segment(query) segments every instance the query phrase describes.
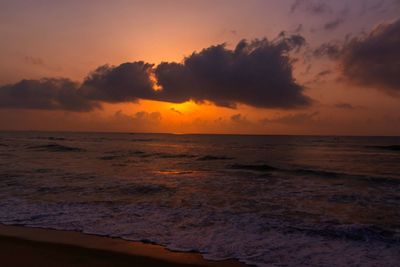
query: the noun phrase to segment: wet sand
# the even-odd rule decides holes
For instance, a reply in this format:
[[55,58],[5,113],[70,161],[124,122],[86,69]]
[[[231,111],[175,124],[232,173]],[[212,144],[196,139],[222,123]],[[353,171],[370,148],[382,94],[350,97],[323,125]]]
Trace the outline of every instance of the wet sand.
[[245,265],[235,260],[219,261],[212,261],[204,260],[201,255],[197,253],[175,252],[170,251],[161,246],[136,242],[124,241],[124,240],[84,234],[76,232],[51,230],[16,226],[6,226],[0,225],[0,252],[1,266],[14,267],[25,267],[36,266],[49,267],[57,266],[61,267],[84,266],[86,267],[97,266],[103,267],[108,266],[161,266],[199,266],[244,267]]

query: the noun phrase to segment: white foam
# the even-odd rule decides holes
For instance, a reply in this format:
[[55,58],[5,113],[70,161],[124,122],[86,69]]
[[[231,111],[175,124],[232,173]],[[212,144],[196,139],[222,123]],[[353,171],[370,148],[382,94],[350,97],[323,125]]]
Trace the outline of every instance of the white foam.
[[200,251],[206,259],[217,260],[236,258],[244,262],[261,266],[280,266],[284,263],[288,266],[348,266],[356,263],[357,266],[376,266],[384,263],[384,266],[397,266],[400,255],[400,247],[398,243],[390,245],[384,242],[359,242],[351,240],[309,235],[303,232],[283,232],[284,227],[281,222],[264,218],[252,213],[234,214],[227,212],[209,212],[199,209],[193,209],[162,207],[150,204],[105,205],[100,204],[64,203],[34,203],[14,198],[10,198],[2,201],[0,216],[1,223],[67,230],[81,231],[87,233],[121,238],[134,241],[145,240],[164,245],[171,250],[190,251]]

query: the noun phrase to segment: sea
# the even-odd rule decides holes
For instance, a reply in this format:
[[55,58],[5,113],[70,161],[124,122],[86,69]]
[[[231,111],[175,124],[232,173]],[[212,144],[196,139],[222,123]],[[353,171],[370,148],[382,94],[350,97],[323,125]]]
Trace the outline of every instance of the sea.
[[400,266],[400,137],[285,136],[140,134],[126,133],[0,132],[0,224],[76,231],[91,234],[159,244],[171,250],[197,252],[211,260],[236,259],[242,262],[258,266]]

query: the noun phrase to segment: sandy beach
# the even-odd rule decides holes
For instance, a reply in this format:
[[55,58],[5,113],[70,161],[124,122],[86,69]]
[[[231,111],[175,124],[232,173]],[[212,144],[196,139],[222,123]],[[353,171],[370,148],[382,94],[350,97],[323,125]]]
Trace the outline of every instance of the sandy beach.
[[16,226],[8,226],[0,225],[0,256],[2,266],[17,267],[42,266],[42,267],[51,266],[67,267],[73,266],[144,266],[220,266],[224,267],[231,266],[237,267],[246,265],[234,260],[220,261],[208,261],[203,259],[201,255],[197,253],[175,252],[170,251],[158,245],[126,241],[119,239],[110,238],[84,234],[76,232],[51,230]]

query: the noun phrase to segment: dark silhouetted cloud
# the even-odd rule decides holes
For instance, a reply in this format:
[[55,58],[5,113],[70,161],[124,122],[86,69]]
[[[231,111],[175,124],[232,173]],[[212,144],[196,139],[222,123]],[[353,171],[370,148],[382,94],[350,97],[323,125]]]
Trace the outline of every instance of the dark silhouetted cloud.
[[337,60],[342,77],[346,80],[358,85],[383,90],[393,95],[400,95],[400,19],[387,23],[381,23],[368,33],[363,33],[358,36],[346,39],[343,43],[335,42],[328,42],[323,44],[313,51],[313,55],[317,58],[323,57],[327,57],[333,60]]
[[355,37],[345,44],[342,50],[341,63],[343,75],[349,80],[363,86],[373,87],[384,90],[391,93],[400,93],[400,19],[390,23],[383,23],[374,28],[371,32],[360,37]]
[[132,102],[142,99],[180,103],[190,100],[200,103],[208,101],[220,106],[233,108],[239,103],[261,108],[282,108],[286,109],[311,106],[312,100],[304,94],[304,88],[296,82],[292,74],[292,66],[293,62],[289,55],[290,51],[298,51],[305,43],[305,39],[299,35],[288,35],[282,33],[272,41],[265,39],[248,42],[244,40],[240,41],[234,49],[229,49],[223,44],[213,46],[194,53],[184,59],[183,63],[172,63],[164,62],[157,66],[140,61],[122,64],[118,66],[101,66],[87,76],[80,86],[67,79],[61,79],[25,80],[15,84],[0,87],[0,107],[36,109],[61,109],[77,111],[86,111],[99,107],[101,102],[111,103]]
[[96,107],[99,107],[99,104],[88,99],[82,96],[79,92],[77,84],[67,79],[43,79],[39,80],[24,80],[12,85],[7,85],[0,87],[0,108],[34,109],[55,110],[84,111],[89,111]]
[[111,67],[106,65],[98,68],[87,77],[84,82],[81,89],[82,93],[89,99],[113,103],[124,102],[130,102],[135,101],[141,98],[147,99],[152,97],[153,93],[153,84],[149,77],[149,74],[152,70],[153,65],[142,62],[134,62],[132,63],[125,63],[115,67]]
[[307,106],[311,104],[311,100],[303,94],[304,88],[296,83],[292,75],[292,64],[286,53],[305,44],[305,39],[298,35],[294,35],[271,42],[265,39],[251,42],[240,41],[234,50],[227,49],[224,44],[210,47],[188,57],[181,64],[175,63],[161,63],[155,70],[156,77],[163,90],[157,92],[157,99],[172,102],[181,102],[189,100],[200,102],[207,100],[221,106],[233,107],[238,103],[246,104],[251,106],[267,108],[291,108]]

